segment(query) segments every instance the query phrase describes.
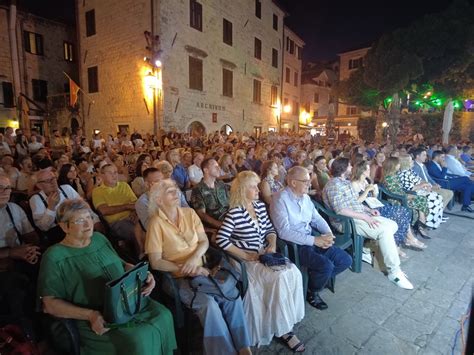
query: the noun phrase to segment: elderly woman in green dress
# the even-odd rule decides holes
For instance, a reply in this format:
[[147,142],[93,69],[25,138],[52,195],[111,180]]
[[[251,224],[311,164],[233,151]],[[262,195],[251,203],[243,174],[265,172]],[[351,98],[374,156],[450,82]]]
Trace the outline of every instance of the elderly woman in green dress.
[[[172,354],[176,344],[171,313],[163,306],[150,299],[145,308],[134,318],[138,321],[131,327],[109,329],[101,313],[103,308],[105,283],[119,277],[134,266],[122,261],[116,253],[107,239],[101,234],[93,231],[93,222],[89,206],[81,199],[63,201],[57,212],[57,221],[66,234],[65,238],[59,243],[49,248],[44,255],[41,264],[39,278],[38,292],[42,301],[43,311],[56,317],[75,319],[79,330],[81,343],[81,354]],[[145,296],[149,296],[156,284],[150,273],[141,292]]]

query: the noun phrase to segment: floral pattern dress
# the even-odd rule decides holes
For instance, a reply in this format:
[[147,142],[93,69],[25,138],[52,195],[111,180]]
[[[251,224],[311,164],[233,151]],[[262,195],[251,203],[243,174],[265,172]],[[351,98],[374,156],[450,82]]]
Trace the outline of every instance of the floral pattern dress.
[[[419,190],[417,192],[417,196],[421,196],[425,198],[427,203],[428,213],[426,213],[426,225],[432,228],[438,228],[442,220],[444,207],[443,204],[443,197],[436,192],[432,191]],[[405,170],[399,171],[397,175],[399,179],[403,189],[407,192],[412,191],[415,186],[423,182],[421,178],[411,169],[407,169]]]

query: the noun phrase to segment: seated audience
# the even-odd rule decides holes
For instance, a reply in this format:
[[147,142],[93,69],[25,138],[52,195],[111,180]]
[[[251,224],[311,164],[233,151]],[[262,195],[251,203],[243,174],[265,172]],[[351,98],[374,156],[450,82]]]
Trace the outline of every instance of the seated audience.
[[425,217],[426,221],[423,223],[430,228],[438,228],[443,219],[443,201],[441,196],[437,193],[433,191],[431,185],[423,181],[412,169],[413,165],[413,161],[411,156],[407,154],[402,154],[399,159],[400,168],[397,172],[397,176],[404,191],[408,193],[414,193],[418,196],[424,197],[428,208],[425,212]]
[[375,153],[375,157],[374,159],[370,165],[370,179],[375,183],[380,183],[382,180],[382,171],[383,163],[385,160],[385,155],[382,151]]
[[468,171],[458,159],[459,157],[459,151],[455,145],[451,145],[446,148],[446,152],[445,159],[447,168],[449,174],[468,177],[474,180],[474,176],[472,172]]
[[284,188],[284,187],[277,178],[278,176],[278,166],[276,162],[271,160],[267,160],[262,164],[261,169],[261,181],[259,184],[260,194],[262,199],[268,207],[270,204],[272,199],[272,195],[277,192]]
[[[145,248],[151,265],[153,269],[172,273],[178,285],[180,299],[186,306],[194,310],[204,329],[203,346],[205,354],[252,354],[249,347],[251,344],[241,298],[232,301],[215,294],[211,295],[191,288],[189,278],[208,276],[210,271],[203,266],[202,258],[209,247],[208,240],[201,221],[193,209],[179,207],[179,201],[178,188],[175,182],[170,179],[165,179],[154,185],[151,190],[150,199],[150,211],[152,215],[148,225]],[[164,283],[164,291],[170,293],[170,285]]]
[[68,185],[72,187],[82,198],[85,198],[85,193],[83,189],[79,177],[78,179],[77,171],[76,167],[72,164],[63,164],[59,172],[58,181],[58,186],[64,185]]
[[[42,303],[43,311],[56,317],[74,319],[79,329],[81,353],[86,354],[172,354],[176,347],[172,315],[164,306],[148,298],[143,310],[135,316],[133,326],[109,328],[101,313],[103,308],[105,283],[119,277],[134,266],[121,260],[105,237],[99,233],[93,231],[93,220],[90,208],[82,199],[73,199],[62,203],[57,212],[57,219],[66,236],[60,243],[49,248],[43,256],[40,269],[38,293]],[[141,291],[144,297],[148,297],[155,286],[155,281],[150,272]]]
[[444,208],[447,206],[452,199],[454,195],[453,191],[443,188],[432,179],[429,174],[425,164],[427,157],[427,151],[423,148],[418,148],[413,151],[414,163],[412,168],[415,173],[426,183],[430,184],[432,191],[436,192],[442,196]]
[[249,286],[245,295],[243,302],[252,345],[269,345],[274,336],[281,337],[291,350],[301,352],[305,350],[304,345],[292,332],[293,326],[304,318],[304,304],[302,280],[301,273],[293,263],[281,270],[273,270],[258,261],[259,254],[276,253],[276,233],[270,220],[264,203],[258,200],[260,179],[255,172],[246,171],[238,174],[232,183],[230,194],[230,208],[217,235],[216,241],[219,247],[245,261],[246,269],[249,279]]
[[[388,273],[388,279],[403,289],[413,289],[413,286],[401,269],[399,256],[397,250],[394,235],[398,229],[396,222],[381,216],[379,211],[371,209],[358,201],[359,196],[353,189],[351,183],[348,179],[351,176],[352,168],[347,158],[338,158],[332,163],[331,172],[333,177],[326,185],[323,191],[323,199],[326,206],[341,215],[353,218],[358,234],[364,237],[377,241]],[[340,228],[340,224],[334,223],[336,228]]]
[[427,163],[427,170],[430,175],[438,180],[441,186],[452,191],[461,192],[462,196],[462,204],[461,211],[472,213],[474,211],[470,206],[472,198],[474,194],[474,183],[467,177],[448,173],[447,165],[445,159],[445,155],[441,150],[437,150],[432,153],[432,160]]
[[181,163],[180,152],[175,149],[168,152],[167,157],[168,162],[172,165],[173,169],[172,178],[177,184],[180,189],[183,190],[189,189],[191,185],[187,171],[185,167]]
[[[287,176],[287,187],[274,195],[271,204],[271,217],[280,238],[298,245],[300,263],[308,268],[309,279],[307,300],[311,306],[321,310],[328,308],[327,304],[323,301],[319,294],[325,287],[330,279],[350,267],[353,259],[344,251],[334,246],[334,236],[329,226],[316,210],[308,195],[309,186],[311,181],[307,169],[297,166],[290,169]],[[317,230],[322,235],[314,236],[313,228]]]
[[318,156],[315,160],[315,170],[316,176],[318,180],[318,186],[321,191],[330,179],[329,170],[327,166],[325,157],[323,156]]
[[192,189],[191,204],[205,225],[217,229],[221,227],[223,219],[229,208],[229,193],[228,186],[221,181],[217,180],[220,175],[220,168],[216,160],[209,157],[202,162],[203,178],[199,184]]
[[[381,216],[396,222],[398,226],[398,229],[394,235],[395,241],[398,247],[401,246],[418,250],[426,249],[426,245],[415,238],[411,229],[411,217],[412,212],[407,208],[396,205],[386,204],[382,207],[376,208],[379,212]],[[368,180],[370,173],[370,164],[366,161],[360,162],[354,167],[351,180],[353,189],[359,196],[358,201],[367,205],[366,201],[368,197],[378,197],[378,190],[377,185],[370,184]],[[399,255],[406,258],[406,254],[398,248]]]
[[201,168],[201,164],[204,159],[204,155],[199,152],[195,152],[194,155],[193,159],[193,163],[188,169],[188,173],[192,187],[196,186],[201,180],[203,176],[203,173]]

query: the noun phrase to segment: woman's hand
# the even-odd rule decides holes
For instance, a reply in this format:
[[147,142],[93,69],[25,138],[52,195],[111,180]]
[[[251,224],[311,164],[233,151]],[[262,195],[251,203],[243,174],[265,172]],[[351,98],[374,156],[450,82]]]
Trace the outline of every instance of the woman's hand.
[[22,260],[27,262],[30,264],[36,264],[38,260],[38,257],[41,255],[39,247],[30,244],[27,244],[11,248],[9,254],[10,258],[15,259]]
[[200,259],[195,257],[196,256],[191,256],[181,267],[181,273],[185,275],[191,275],[196,274],[197,271],[200,266]]
[[142,288],[141,292],[143,296],[149,296],[154,288],[156,284],[155,280],[151,272],[148,272],[146,282],[145,280],[145,284]]
[[259,254],[250,252],[242,252],[244,253],[242,258],[246,261],[258,261],[259,259]]
[[91,313],[88,318],[91,328],[95,334],[99,335],[103,335],[104,334],[111,329],[105,327],[105,321],[100,312],[96,311],[91,311]]

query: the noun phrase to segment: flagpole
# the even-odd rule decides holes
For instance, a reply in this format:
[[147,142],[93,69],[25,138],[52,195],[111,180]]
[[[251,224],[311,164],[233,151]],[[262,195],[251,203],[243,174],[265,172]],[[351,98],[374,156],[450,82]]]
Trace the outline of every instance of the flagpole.
[[82,93],[94,104],[95,102],[91,97],[90,95],[89,95],[76,83],[75,82],[71,77],[70,79],[70,76],[63,71],[63,74],[70,80],[74,82]]

